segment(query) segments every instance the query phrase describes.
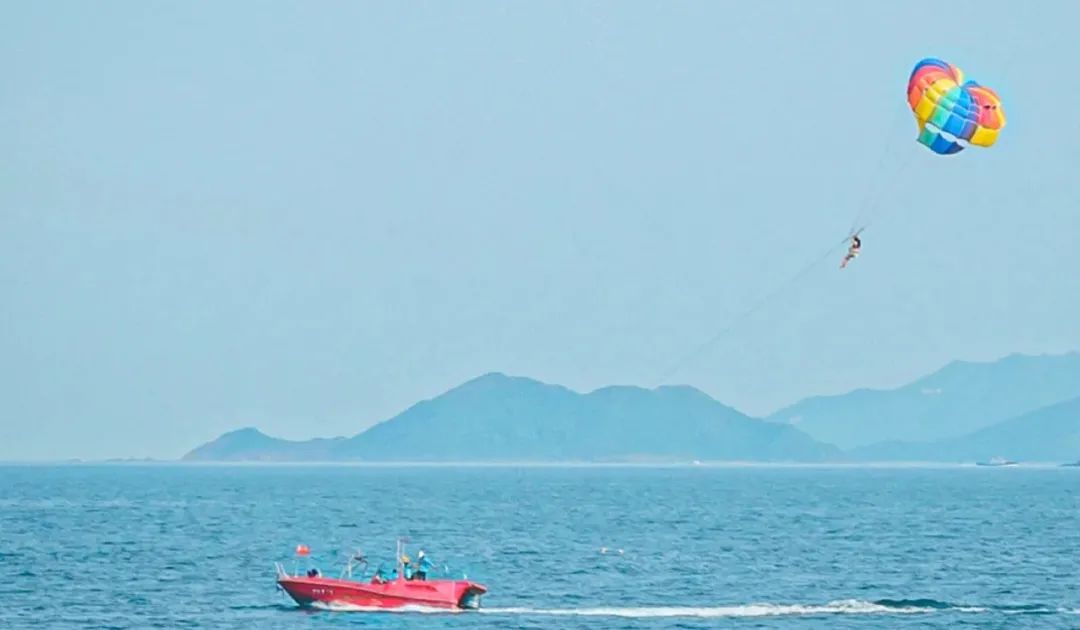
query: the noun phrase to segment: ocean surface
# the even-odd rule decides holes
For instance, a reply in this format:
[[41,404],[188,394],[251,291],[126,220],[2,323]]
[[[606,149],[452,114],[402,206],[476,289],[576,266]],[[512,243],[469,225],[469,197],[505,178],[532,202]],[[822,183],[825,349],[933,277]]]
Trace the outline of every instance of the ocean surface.
[[[0,628],[621,628],[1080,628],[1080,469],[1022,468],[606,467],[394,467],[326,466],[29,465],[0,468]],[[306,543],[323,574],[336,575],[344,554],[359,547],[370,557],[391,561],[397,535],[404,535],[442,564],[490,587],[482,611],[372,613],[301,610],[275,589],[273,561],[292,563],[295,545]]]

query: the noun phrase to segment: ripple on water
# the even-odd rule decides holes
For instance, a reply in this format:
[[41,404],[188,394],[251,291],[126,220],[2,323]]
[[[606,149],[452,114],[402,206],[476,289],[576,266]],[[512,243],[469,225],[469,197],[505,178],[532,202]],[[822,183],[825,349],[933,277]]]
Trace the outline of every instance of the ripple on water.
[[407,535],[439,559],[491,587],[482,612],[424,614],[424,628],[696,628],[730,624],[772,628],[837,628],[1070,627],[1080,610],[1080,568],[1067,550],[1080,548],[1075,519],[1080,503],[1071,478],[1051,469],[1016,475],[970,475],[959,469],[697,468],[514,468],[92,466],[3,467],[0,488],[0,563],[13,578],[0,589],[0,598],[24,600],[28,606],[0,606],[0,628],[102,628],[275,628],[399,626],[402,617],[299,610],[275,590],[272,566],[301,541],[313,547],[312,561],[328,573],[357,546],[374,559],[391,559],[395,535]]

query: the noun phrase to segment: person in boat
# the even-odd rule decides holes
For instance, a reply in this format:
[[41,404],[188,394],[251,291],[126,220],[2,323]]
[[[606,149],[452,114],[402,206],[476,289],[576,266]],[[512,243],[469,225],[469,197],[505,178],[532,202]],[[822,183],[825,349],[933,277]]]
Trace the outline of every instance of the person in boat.
[[320,575],[320,571],[316,568],[311,568],[311,569],[307,571],[307,577],[312,578],[321,576]]
[[851,245],[841,264],[841,269],[845,268],[849,262],[856,258],[859,255],[861,247],[861,240],[857,234],[851,236]]
[[416,579],[423,581],[425,581],[429,572],[433,567],[433,565],[421,549],[417,557]]
[[410,559],[407,555],[403,555],[401,558],[402,565],[404,578],[410,581],[414,579],[414,572],[412,564]]
[[375,571],[372,576],[371,581],[372,584],[382,584],[388,581],[385,574],[382,566],[380,565]]

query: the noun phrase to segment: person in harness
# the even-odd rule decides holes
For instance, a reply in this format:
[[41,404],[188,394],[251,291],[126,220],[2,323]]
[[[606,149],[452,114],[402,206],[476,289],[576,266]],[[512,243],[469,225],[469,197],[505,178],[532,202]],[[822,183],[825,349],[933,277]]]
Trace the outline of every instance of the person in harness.
[[857,234],[851,235],[851,244],[840,266],[841,269],[845,268],[847,265],[859,255],[861,247],[861,240]]

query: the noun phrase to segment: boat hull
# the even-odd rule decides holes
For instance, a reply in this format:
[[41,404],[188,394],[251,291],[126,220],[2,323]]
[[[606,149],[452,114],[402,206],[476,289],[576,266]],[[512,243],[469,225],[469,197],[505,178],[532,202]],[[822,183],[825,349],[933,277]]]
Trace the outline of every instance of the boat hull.
[[365,583],[331,578],[330,577],[280,577],[277,584],[299,605],[304,607],[319,606],[367,609],[398,609],[406,607],[418,607],[452,609],[479,608],[480,596],[487,591],[482,585],[462,580],[397,580],[379,583]]

